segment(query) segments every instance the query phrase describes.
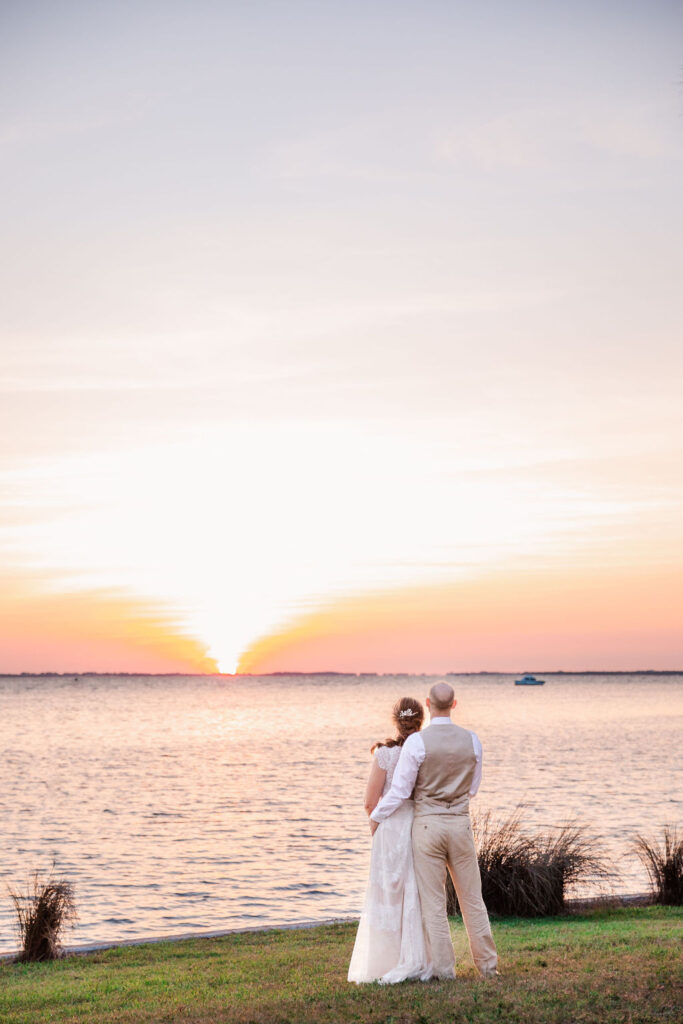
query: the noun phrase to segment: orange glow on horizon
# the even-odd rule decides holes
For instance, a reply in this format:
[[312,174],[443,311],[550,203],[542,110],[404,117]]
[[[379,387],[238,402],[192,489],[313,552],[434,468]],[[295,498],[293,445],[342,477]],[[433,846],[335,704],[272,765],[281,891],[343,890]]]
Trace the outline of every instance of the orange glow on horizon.
[[442,586],[414,588],[340,600],[292,621],[290,625],[257,641],[241,657],[237,672],[257,674],[274,671],[375,671],[379,672],[514,671],[533,666],[548,669],[677,669],[683,665],[683,635],[681,577],[678,571],[662,568],[649,571],[613,571],[602,575],[569,569],[530,573],[506,571]]
[[0,643],[3,653],[2,671],[7,673],[56,671],[63,672],[217,673],[218,665],[207,655],[205,645],[182,632],[174,618],[164,607],[112,590],[99,589],[67,593],[40,592],[23,580],[4,580],[0,600]]

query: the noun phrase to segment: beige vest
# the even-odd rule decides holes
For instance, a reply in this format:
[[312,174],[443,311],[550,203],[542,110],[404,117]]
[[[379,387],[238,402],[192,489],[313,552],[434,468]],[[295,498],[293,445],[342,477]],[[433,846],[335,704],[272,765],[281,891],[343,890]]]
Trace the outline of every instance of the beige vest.
[[414,792],[415,816],[437,813],[442,814],[466,814],[469,810],[469,793],[476,764],[471,732],[452,723],[446,724],[432,724],[421,732],[426,754],[425,759],[419,769]]

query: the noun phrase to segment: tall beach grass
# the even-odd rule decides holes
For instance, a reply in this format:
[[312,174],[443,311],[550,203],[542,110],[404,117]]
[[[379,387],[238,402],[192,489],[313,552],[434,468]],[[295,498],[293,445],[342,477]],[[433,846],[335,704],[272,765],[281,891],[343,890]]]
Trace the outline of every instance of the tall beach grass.
[[74,922],[77,916],[72,883],[65,880],[55,879],[52,872],[45,880],[35,871],[30,877],[26,893],[20,893],[10,890],[10,896],[15,908],[20,944],[20,952],[17,959],[24,962],[53,960],[62,955],[62,936],[65,926]]
[[[594,837],[590,836],[582,826],[572,821],[546,833],[526,831],[523,823],[524,807],[520,805],[507,819],[493,819],[490,811],[473,818],[473,831],[480,869],[484,902],[492,914],[517,916],[551,916],[562,912],[565,908],[568,889],[578,882],[590,882],[595,886],[603,885],[613,874]],[[447,877],[448,909],[451,914],[460,912],[453,882]]]
[[683,905],[683,836],[680,836],[675,826],[664,826],[662,842],[644,836],[640,834],[635,837],[633,848],[648,872],[654,901],[660,904],[678,906]]

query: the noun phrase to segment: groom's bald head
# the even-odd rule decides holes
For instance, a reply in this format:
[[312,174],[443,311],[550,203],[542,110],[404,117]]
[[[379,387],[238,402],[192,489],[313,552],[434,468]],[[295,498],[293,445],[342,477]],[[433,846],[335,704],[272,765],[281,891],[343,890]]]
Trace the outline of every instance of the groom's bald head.
[[446,681],[439,681],[432,686],[429,693],[429,702],[430,710],[435,711],[449,711],[453,704],[454,700],[454,690]]

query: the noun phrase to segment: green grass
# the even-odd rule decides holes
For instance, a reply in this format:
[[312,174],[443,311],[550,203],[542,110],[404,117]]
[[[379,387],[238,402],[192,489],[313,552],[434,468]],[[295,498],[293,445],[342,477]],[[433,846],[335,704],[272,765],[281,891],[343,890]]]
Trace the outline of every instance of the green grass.
[[681,1020],[682,983],[680,954],[683,935],[683,910],[659,906],[606,910],[558,918],[492,920],[503,977],[490,983],[476,977],[461,921],[452,920],[458,977],[454,982],[407,983],[389,987],[347,984],[346,974],[356,928],[352,923],[307,930],[264,932],[115,949],[44,964],[0,964],[0,1020],[5,1024],[133,1022],[257,1022],[393,1024],[494,1024],[624,1024]]

